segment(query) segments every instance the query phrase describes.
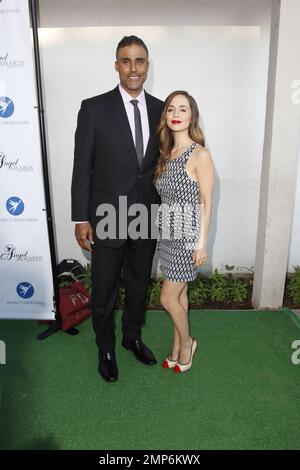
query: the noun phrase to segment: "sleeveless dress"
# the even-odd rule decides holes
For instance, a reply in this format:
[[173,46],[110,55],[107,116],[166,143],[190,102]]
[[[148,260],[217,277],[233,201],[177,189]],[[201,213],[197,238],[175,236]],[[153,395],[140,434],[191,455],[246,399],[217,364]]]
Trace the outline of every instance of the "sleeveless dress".
[[159,208],[155,223],[159,230],[158,247],[160,262],[160,270],[165,278],[172,281],[183,282],[189,282],[194,280],[197,275],[198,268],[193,266],[192,257],[200,232],[200,192],[198,183],[190,178],[186,172],[185,168],[188,160],[192,152],[199,144],[193,142],[180,156],[175,159],[166,161],[166,166],[162,175],[156,179],[154,184],[162,202]]

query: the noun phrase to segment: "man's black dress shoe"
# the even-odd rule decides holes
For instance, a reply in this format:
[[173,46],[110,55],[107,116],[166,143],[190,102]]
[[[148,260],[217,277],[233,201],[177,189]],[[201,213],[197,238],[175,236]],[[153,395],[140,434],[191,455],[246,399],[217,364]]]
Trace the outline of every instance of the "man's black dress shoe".
[[99,373],[106,381],[111,382],[116,381],[118,377],[118,370],[116,361],[115,352],[114,351],[110,352],[100,352],[99,350],[99,362],[98,369]]
[[157,363],[157,361],[151,350],[140,340],[128,340],[124,338],[123,338],[122,342],[122,346],[127,349],[132,351],[137,359],[144,364],[153,365]]

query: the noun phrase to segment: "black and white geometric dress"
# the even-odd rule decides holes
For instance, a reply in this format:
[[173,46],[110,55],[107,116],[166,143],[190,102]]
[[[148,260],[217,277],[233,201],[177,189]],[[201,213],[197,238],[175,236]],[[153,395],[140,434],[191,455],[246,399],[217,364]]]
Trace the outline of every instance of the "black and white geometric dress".
[[200,234],[200,192],[198,183],[190,178],[186,172],[185,168],[188,160],[192,152],[199,144],[194,142],[177,159],[167,160],[165,169],[162,175],[156,179],[154,184],[161,198],[162,203],[159,208],[157,217],[155,222],[159,229],[158,248],[160,260],[160,268],[164,277],[169,280],[180,282],[188,282],[192,281],[196,278],[198,268],[193,266],[192,255],[195,249],[197,240]]

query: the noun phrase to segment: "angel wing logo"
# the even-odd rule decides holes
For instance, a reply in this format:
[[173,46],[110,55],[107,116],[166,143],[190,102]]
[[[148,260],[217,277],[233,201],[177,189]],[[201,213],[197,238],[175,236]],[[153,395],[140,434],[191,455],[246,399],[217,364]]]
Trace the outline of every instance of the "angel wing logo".
[[16,289],[19,296],[25,299],[27,299],[33,296],[34,292],[34,290],[33,285],[28,282],[23,282],[18,284],[17,289]]
[[16,196],[12,196],[7,200],[6,205],[7,210],[11,215],[16,216],[20,215],[24,210],[24,202],[20,198]]
[[3,96],[1,97],[0,98],[0,117],[4,118],[8,118],[9,117],[13,114],[14,110],[14,104],[12,100],[9,97]]

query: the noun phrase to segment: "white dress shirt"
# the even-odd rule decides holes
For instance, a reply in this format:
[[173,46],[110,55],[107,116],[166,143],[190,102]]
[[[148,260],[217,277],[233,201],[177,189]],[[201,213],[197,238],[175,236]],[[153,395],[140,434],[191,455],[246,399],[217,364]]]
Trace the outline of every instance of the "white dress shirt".
[[[138,100],[138,107],[140,111],[143,137],[143,145],[144,155],[145,155],[148,143],[150,133],[148,115],[144,89],[140,94],[135,98],[128,94],[124,88],[119,83],[119,89],[124,105],[130,126],[134,143],[135,145],[135,130],[134,111],[134,107],[130,100],[134,99]],[[88,223],[88,221],[77,221],[74,223]]]
[[128,94],[121,84],[119,84],[119,88],[123,101],[126,112],[130,126],[134,143],[135,145],[135,130],[134,111],[134,107],[130,100],[134,99],[138,100],[138,107],[140,111],[143,137],[143,145],[144,155],[145,155],[148,143],[150,133],[149,128],[149,124],[145,94],[143,89],[140,94],[135,98],[134,98]]

